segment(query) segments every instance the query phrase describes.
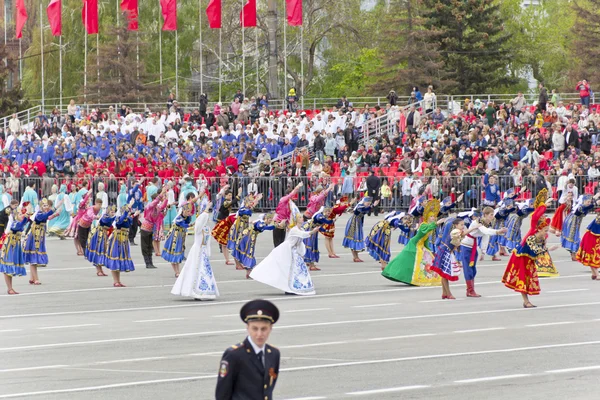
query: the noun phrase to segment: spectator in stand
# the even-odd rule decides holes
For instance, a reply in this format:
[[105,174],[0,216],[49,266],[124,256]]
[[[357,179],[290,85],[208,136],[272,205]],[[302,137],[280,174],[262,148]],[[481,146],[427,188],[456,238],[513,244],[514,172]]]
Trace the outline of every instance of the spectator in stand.
[[590,86],[586,79],[580,80],[577,84],[575,89],[579,92],[580,100],[581,104],[586,106],[588,107],[590,106],[590,102],[591,92]]
[[386,98],[391,106],[397,106],[398,96],[395,91],[395,90],[390,90]]
[[313,142],[313,148],[315,153],[315,157],[319,159],[322,163],[324,159],[325,143],[325,141],[320,132],[316,131],[315,134],[315,138]]
[[237,97],[235,97],[233,102],[231,105],[231,111],[235,117],[238,117],[241,107],[241,100]]
[[75,117],[77,112],[77,107],[74,99],[71,99],[68,106],[67,107],[67,114],[72,123],[76,122],[75,121]]
[[244,98],[244,95],[240,89],[238,89],[235,94],[233,99],[234,103],[237,98],[238,102],[239,103],[243,102]]
[[414,97],[416,100],[416,102],[420,102],[423,101],[423,96],[420,91],[418,87],[414,86],[416,87],[413,87],[412,92],[414,93]]
[[[373,205],[380,199],[380,195],[381,179],[375,175],[375,171],[371,168],[369,172],[369,176],[366,180],[367,191],[367,195],[373,199]],[[373,206],[368,214],[370,216],[372,211],[376,217],[379,213],[379,204],[378,204]]]
[[433,86],[429,85],[431,86],[428,86],[427,91],[425,94],[423,98],[423,108],[425,109],[425,113],[428,114],[433,112],[433,110],[436,106],[436,101],[437,99],[435,94],[433,91]]
[[409,110],[406,116],[406,124],[409,135],[417,132],[417,128],[419,128],[421,119],[421,116],[419,112],[414,105],[412,105]]
[[540,90],[538,98],[538,109],[541,113],[542,112],[547,110],[548,94],[543,82],[539,82],[539,90]]
[[511,99],[511,104],[512,104],[515,110],[520,110],[524,107],[526,106],[526,100],[522,92],[518,92],[517,97],[515,97],[512,101]]
[[340,100],[337,103],[336,107],[342,111],[342,112],[346,112],[350,104],[347,99],[346,96],[342,96]]
[[9,121],[9,126],[10,131],[16,134],[19,134],[21,131],[21,125],[20,121],[17,117],[17,114],[13,114],[11,119]]

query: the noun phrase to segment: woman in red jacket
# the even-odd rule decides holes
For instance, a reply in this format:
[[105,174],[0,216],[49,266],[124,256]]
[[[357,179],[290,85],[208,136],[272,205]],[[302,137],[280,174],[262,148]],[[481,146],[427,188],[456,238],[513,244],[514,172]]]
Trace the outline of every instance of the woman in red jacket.
[[576,85],[576,90],[578,90],[580,95],[581,104],[585,105],[588,109],[590,105],[590,99],[591,91],[590,86],[587,81],[588,80],[583,80],[578,82],[577,87]]

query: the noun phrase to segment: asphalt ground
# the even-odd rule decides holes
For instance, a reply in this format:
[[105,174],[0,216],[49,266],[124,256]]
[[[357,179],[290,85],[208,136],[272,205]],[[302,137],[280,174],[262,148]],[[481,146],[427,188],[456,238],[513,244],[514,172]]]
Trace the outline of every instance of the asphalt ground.
[[[145,270],[139,246],[132,249],[137,270],[121,278],[127,288],[113,288],[111,277],[96,277],[94,268],[76,253],[72,242],[48,239],[49,267],[40,270],[41,286],[28,286],[26,277],[14,278],[18,296],[0,295],[0,398],[83,399],[213,399],[221,352],[245,338],[245,327],[239,318],[239,308],[249,299],[264,298],[274,301],[282,313],[268,342],[282,350],[281,370],[274,397],[278,399],[513,399],[599,399],[596,375],[600,372],[599,305],[600,282],[590,280],[590,270],[572,261],[564,249],[551,253],[561,277],[541,280],[542,294],[531,298],[537,309],[523,309],[520,295],[504,287],[500,281],[508,258],[500,262],[479,262],[476,288],[483,298],[466,298],[464,280],[452,285],[456,301],[441,300],[441,288],[418,288],[392,282],[381,277],[379,264],[363,253],[364,263],[353,263],[350,253],[340,247],[347,215],[337,222],[335,245],[341,259],[328,259],[321,239],[321,271],[312,273],[317,295],[310,297],[286,296],[274,289],[244,278],[246,273],[227,266],[213,241],[211,261],[221,295],[215,302],[199,302],[170,295],[175,278],[169,264],[155,258],[157,270]],[[262,259],[272,248],[272,234],[267,232],[260,235],[256,255]],[[368,217],[365,224],[365,235],[378,218]],[[402,249],[393,234],[394,255]],[[583,222],[583,231],[591,216]],[[523,231],[530,225],[526,219]]]

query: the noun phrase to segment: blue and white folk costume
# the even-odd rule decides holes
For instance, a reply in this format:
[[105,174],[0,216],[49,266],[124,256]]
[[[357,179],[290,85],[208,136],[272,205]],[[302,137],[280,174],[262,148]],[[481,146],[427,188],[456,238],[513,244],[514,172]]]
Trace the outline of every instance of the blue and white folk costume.
[[0,272],[10,276],[25,276],[26,274],[25,264],[21,237],[22,233],[29,221],[27,218],[23,218],[20,222],[13,221],[8,228],[6,232],[6,236],[2,244],[2,248],[0,252]]
[[207,209],[208,201],[205,196],[199,208],[199,213],[194,226],[194,243],[190,250],[184,266],[171,291],[172,294],[202,300],[212,300],[219,296],[219,292],[210,262],[210,254],[211,256],[210,243],[211,231],[209,226],[210,216]]
[[[492,225],[493,228],[497,230],[504,228],[506,224],[506,221],[508,218],[516,209],[512,200],[508,199],[504,199],[501,203],[498,208],[494,211],[494,217],[495,219]],[[486,254],[491,256],[495,256],[499,253],[501,244],[500,245],[501,236],[495,235],[490,238],[490,240],[486,250]]]
[[251,271],[250,277],[255,280],[283,291],[289,293],[300,295],[314,295],[315,291],[313,283],[307,266],[304,260],[306,249],[304,243],[304,239],[310,238],[311,233],[303,230],[298,226],[294,226],[290,230],[284,242],[271,251],[272,252]]
[[135,269],[131,256],[129,240],[129,230],[132,224],[133,220],[129,210],[121,210],[122,214],[117,219],[115,223],[115,229],[111,234],[108,240],[106,254],[106,267],[112,271],[129,272],[134,271]]
[[442,233],[439,238],[437,246],[437,249],[431,269],[443,278],[452,281],[457,281],[459,278],[461,270],[461,264],[458,259],[461,241],[459,236],[458,238],[452,238],[452,229],[453,223],[456,218],[450,218],[444,223]]
[[406,227],[401,220],[405,217],[405,213],[399,213],[394,211],[387,214],[382,221],[379,221],[371,230],[365,241],[366,248],[370,256],[374,258],[377,261],[383,261],[387,263],[391,257],[390,248],[391,230],[398,228],[402,228],[410,230],[410,227]]
[[489,184],[489,176],[487,173],[484,177],[485,192],[485,197],[483,201],[483,205],[486,206],[494,207],[501,201],[499,185],[495,184]]
[[[440,211],[438,215],[438,219],[442,219],[448,217],[449,212],[454,208],[456,204],[452,200],[450,196],[447,196],[440,204]],[[438,238],[442,235],[443,229],[443,225],[440,224],[432,234],[429,239],[432,253],[436,253],[437,244],[438,242]]]
[[373,200],[369,197],[365,197],[353,208],[353,213],[346,225],[344,238],[342,242],[343,247],[356,251],[363,251],[365,248],[363,227],[364,221],[364,215],[370,212],[372,208],[371,206],[364,206],[364,202]]
[[174,264],[178,264],[182,262],[184,258],[185,247],[184,246],[188,228],[189,228],[191,221],[191,216],[185,217],[183,215],[179,215],[175,218],[174,223],[166,237],[162,252],[162,258],[168,262]]
[[46,227],[47,221],[55,216],[54,211],[51,210],[45,213],[38,212],[33,216],[31,228],[26,238],[23,250],[24,259],[25,263],[40,266],[46,266],[48,263],[48,257],[45,244],[46,236]]
[[177,211],[175,198],[175,194],[174,189],[170,188],[167,192],[167,207],[164,220],[163,221],[163,226],[165,231],[169,230],[172,226],[177,215]]
[[311,234],[308,238],[304,239],[304,243],[306,250],[304,257],[304,261],[308,264],[318,263],[320,258],[320,254],[318,246],[319,232],[325,232],[323,225],[333,223],[333,220],[327,219],[323,212],[324,208],[322,207],[318,212],[314,214],[312,218],[304,223],[302,227],[303,230],[308,232],[312,231],[315,227],[319,226],[320,230]]
[[236,214],[236,218],[228,233],[227,244],[227,249],[232,252],[232,256],[234,259],[238,259],[234,253],[241,238],[243,231],[248,228],[249,224],[249,219],[252,214],[252,209],[246,205],[242,205]]
[[526,202],[518,203],[516,212],[509,215],[506,221],[507,234],[499,238],[499,244],[505,247],[510,251],[516,249],[522,242],[521,228],[523,220],[529,216],[534,211],[533,204],[534,199],[531,199]]
[[70,198],[66,193],[66,185],[62,184],[59,189],[59,193],[56,199],[55,207],[59,212],[58,216],[48,222],[48,233],[58,235],[56,236],[61,236],[65,233],[69,226],[71,221],[71,214],[74,210],[74,208]]
[[264,213],[260,218],[243,231],[241,238],[236,247],[235,253],[232,253],[232,256],[241,263],[244,268],[251,269],[256,266],[256,260],[254,254],[255,253],[256,241],[259,234],[265,231],[274,230],[274,225],[266,225],[264,221]]
[[115,216],[110,217],[108,213],[101,217],[97,226],[91,231],[84,254],[86,259],[95,266],[106,266],[107,262],[107,252],[110,233],[112,230],[113,224],[116,218]]
[[563,223],[561,239],[561,246],[571,253],[575,253],[578,251],[580,243],[580,229],[583,218],[593,209],[594,204],[585,205],[586,202],[592,200],[592,195],[581,195],[578,199],[570,214],[565,219]]

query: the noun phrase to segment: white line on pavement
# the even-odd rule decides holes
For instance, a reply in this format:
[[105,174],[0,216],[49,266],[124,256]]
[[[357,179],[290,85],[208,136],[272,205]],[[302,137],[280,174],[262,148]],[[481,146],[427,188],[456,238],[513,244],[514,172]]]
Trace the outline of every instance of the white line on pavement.
[[6,329],[4,330],[0,330],[0,333],[2,333],[17,332],[22,331],[22,329]]
[[19,372],[26,371],[39,370],[52,369],[65,368],[69,366],[67,365],[47,365],[49,366],[44,366],[30,367],[22,368],[6,369],[0,370],[0,373],[11,372]]
[[370,395],[382,393],[400,392],[401,391],[413,390],[429,388],[432,386],[428,385],[414,385],[412,386],[408,386],[392,388],[379,389],[363,391],[351,392],[345,394],[349,395],[353,395],[357,396],[366,395]]
[[563,293],[576,292],[587,291],[590,289],[585,288],[582,288],[578,289],[574,289],[558,290],[548,291],[548,293]]
[[321,396],[317,396],[315,397],[305,397],[299,398],[285,399],[288,400],[320,400],[327,399],[327,397]]
[[284,313],[295,313],[308,312],[321,311],[330,310],[333,308],[315,308],[313,309],[309,309],[293,310],[289,310],[281,311]]
[[510,297],[521,296],[520,293],[513,293],[509,294],[497,295],[486,296],[486,298],[499,298]]
[[596,370],[600,369],[600,364],[595,366],[579,367],[563,369],[551,370],[545,371],[545,373],[552,374],[563,373],[580,372],[585,371]]
[[542,323],[537,324],[533,324],[525,325],[528,327],[542,327],[546,326],[563,325],[574,324],[578,322],[576,321],[562,321],[562,322]]
[[58,326],[40,327],[36,329],[43,330],[64,329],[72,328],[87,327],[96,326],[100,326],[100,324],[80,324],[76,325],[70,325]]
[[504,330],[508,328],[502,327],[493,327],[491,328],[472,329],[468,330],[459,330],[453,332],[455,333],[473,333],[491,331]]
[[[452,300],[444,299],[437,299],[433,300],[429,300],[417,301],[420,303],[434,303],[443,302],[451,304],[452,302]],[[456,301],[460,301],[465,300],[464,298],[457,298]]]
[[[311,323],[305,324],[281,325],[277,327],[278,330],[340,325],[353,325],[361,323],[388,322],[406,320],[435,318],[471,315],[480,315],[513,312],[535,312],[535,310],[520,308],[511,308],[509,309],[485,310],[450,313],[428,314],[407,316],[335,321]],[[227,334],[237,334],[245,331],[245,329],[232,329],[227,330],[181,333],[175,334],[120,338],[104,339],[100,339],[91,341],[69,342],[33,345],[0,348],[0,352],[8,351],[63,347],[121,342],[129,342],[160,339],[190,337],[196,337]],[[589,303],[561,304],[557,305],[539,306],[536,310],[549,309],[554,309],[600,305],[600,302],[591,302]]]
[[132,321],[135,323],[142,323],[159,322],[174,321],[185,320],[185,318],[165,318],[163,319],[158,319],[146,320],[142,320]]
[[352,306],[352,308],[362,308],[379,307],[383,307],[387,306],[398,305],[402,303],[384,303],[382,304],[376,304],[360,305]]
[[217,315],[211,316],[214,318],[219,318],[234,317],[238,317],[241,315],[238,313],[234,314],[229,314]]
[[369,341],[382,341],[393,340],[409,338],[424,337],[432,336],[436,336],[436,334],[432,333],[425,333],[421,334],[404,335],[400,336],[385,337],[377,338],[371,338],[367,340]]
[[531,374],[514,374],[512,375],[497,376],[491,377],[487,377],[471,379],[459,380],[455,381],[455,383],[463,384],[483,382],[503,380],[520,378],[529,377],[533,375]]
[[[193,307],[207,307],[237,304],[244,304],[252,299],[243,299],[245,300],[222,301],[209,303],[189,302],[183,302],[184,304],[162,306],[142,307],[92,310],[71,311],[44,313],[22,314],[0,315],[0,319],[13,318],[39,317],[65,315],[76,315],[115,312],[141,311],[148,310],[169,309]],[[288,300],[295,301],[303,301],[318,298],[322,298],[370,294],[389,293],[420,290],[429,290],[434,289],[439,290],[439,287],[409,287],[403,286],[398,288],[351,292],[345,292],[325,294],[310,296],[295,296],[273,297],[268,299],[272,301]],[[577,275],[570,275],[553,278],[553,280],[583,277],[588,277],[590,274],[579,274]],[[482,282],[477,283],[478,286],[487,285],[494,285],[503,284],[499,281],[495,280],[494,281]],[[116,290],[126,290],[132,288],[113,288]],[[0,296],[9,296],[15,298],[19,296],[1,295]],[[459,284],[454,287],[465,286],[464,284]]]

